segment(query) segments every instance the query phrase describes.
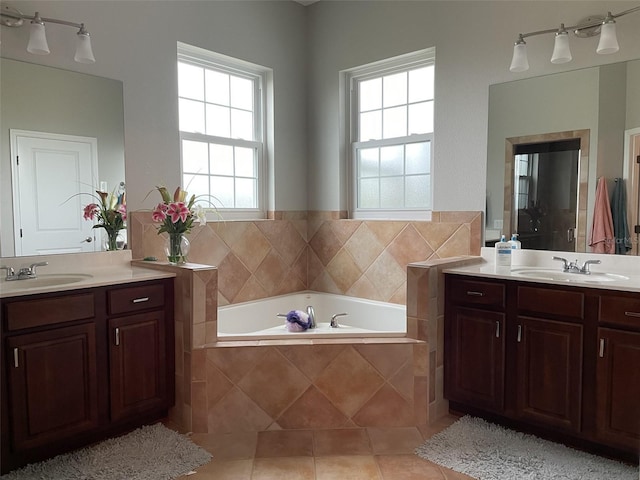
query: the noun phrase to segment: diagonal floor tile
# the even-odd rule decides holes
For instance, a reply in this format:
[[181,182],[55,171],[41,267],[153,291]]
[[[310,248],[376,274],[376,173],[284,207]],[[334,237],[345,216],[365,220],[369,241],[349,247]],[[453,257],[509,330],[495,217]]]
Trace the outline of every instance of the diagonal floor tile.
[[361,428],[350,428],[346,429],[315,430],[313,433],[314,445],[314,455],[319,456],[342,455],[372,455],[372,450],[369,438],[365,429]]
[[382,476],[375,460],[373,456],[351,455],[335,456],[315,457],[316,475],[316,480],[382,480]]
[[384,480],[445,480],[446,478],[438,465],[432,463],[422,459],[416,455],[408,454],[406,455],[383,455],[375,457],[381,472]]
[[251,478],[253,480],[315,480],[314,461],[312,457],[281,457],[279,458],[257,458],[254,460],[253,471]]
[[313,456],[313,435],[311,430],[276,430],[274,431],[266,431],[258,433],[258,439],[256,451],[256,458],[292,457],[303,456]]
[[415,448],[422,444],[422,436],[416,427],[390,427],[388,428],[367,428],[367,432],[371,440],[372,447],[374,454],[413,454]]

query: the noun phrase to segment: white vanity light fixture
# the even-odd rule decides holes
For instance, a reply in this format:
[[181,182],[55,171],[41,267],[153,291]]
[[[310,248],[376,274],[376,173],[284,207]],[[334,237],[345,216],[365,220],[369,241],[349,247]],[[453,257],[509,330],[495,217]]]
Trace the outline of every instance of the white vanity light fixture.
[[44,24],[38,12],[36,12],[35,17],[31,22],[30,31],[29,42],[26,50],[30,53],[40,55],[46,55],[50,53],[46,37]]
[[40,16],[39,11],[32,16],[24,14],[17,9],[7,4],[3,4],[0,11],[0,25],[11,27],[20,27],[24,25],[26,20],[31,20],[30,25],[30,34],[27,49],[29,53],[40,55],[46,55],[50,53],[46,37],[45,27],[45,23],[52,23],[78,28],[76,44],[76,49],[74,60],[80,63],[95,63],[95,58],[92,51],[90,36],[83,23],[78,23],[52,18],[45,18]]
[[559,29],[555,35],[554,50],[551,59],[551,63],[558,64],[566,63],[572,61],[572,55],[570,50],[569,41],[569,35],[565,27],[562,23]]
[[555,33],[554,47],[551,62],[555,64],[567,63],[572,60],[569,42],[569,31],[573,31],[574,35],[579,38],[585,38],[600,35],[599,43],[596,52],[600,54],[609,54],[617,52],[619,48],[616,33],[616,18],[635,12],[640,11],[640,5],[616,14],[608,12],[606,16],[593,16],[583,19],[578,25],[566,27],[562,23],[559,29],[549,29],[519,34],[514,46],[512,61],[510,67],[510,72],[520,72],[528,70],[529,66],[527,55],[525,38],[545,34]]
[[601,26],[600,40],[596,52],[599,54],[609,54],[617,52],[619,49],[616,32],[616,23],[612,15],[609,11]]

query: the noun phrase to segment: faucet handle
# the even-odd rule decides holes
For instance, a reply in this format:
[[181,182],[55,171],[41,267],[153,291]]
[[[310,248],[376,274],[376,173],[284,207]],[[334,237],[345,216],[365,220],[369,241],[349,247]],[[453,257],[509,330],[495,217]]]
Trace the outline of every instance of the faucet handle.
[[29,269],[34,276],[36,272],[36,267],[43,266],[47,266],[48,264],[47,260],[42,262],[39,262],[31,264],[29,268]]
[[586,274],[590,274],[589,265],[592,264],[600,264],[601,262],[601,260],[596,260],[598,259],[594,260],[586,260],[583,265],[580,269],[581,272]]
[[330,327],[334,328],[338,328],[339,326],[337,319],[339,317],[348,315],[348,313],[344,312],[346,313],[339,313],[332,315],[330,323]]
[[563,271],[567,271],[569,268],[569,262],[564,258],[556,256],[553,256],[552,259],[558,261],[562,261],[563,263]]
[[15,275],[15,271],[13,267],[7,266],[0,266],[0,270],[6,270],[7,273],[6,278],[10,278],[14,276]]

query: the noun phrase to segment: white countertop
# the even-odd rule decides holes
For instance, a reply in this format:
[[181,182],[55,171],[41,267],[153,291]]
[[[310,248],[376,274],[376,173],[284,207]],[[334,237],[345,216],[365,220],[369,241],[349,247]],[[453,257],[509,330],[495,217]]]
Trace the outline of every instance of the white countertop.
[[[475,263],[460,267],[444,268],[444,273],[522,281],[527,282],[592,288],[619,291],[640,292],[640,258],[620,255],[613,255],[567,252],[562,252],[527,250],[518,250],[514,252],[511,267],[497,267],[494,261],[495,249],[483,247],[480,255]],[[593,273],[604,273],[620,275],[628,278],[614,281],[600,282],[593,282],[588,275],[574,274],[568,274],[569,280],[555,280],[523,276],[517,271],[540,269],[562,272],[562,262],[552,260],[553,255],[564,258],[570,261],[578,260],[581,264],[588,259],[601,260],[600,264],[592,265],[590,269]]]
[[[11,266],[17,271],[22,267],[41,261],[48,261],[49,265],[36,268],[37,278],[33,279],[6,281],[4,269],[0,281],[0,298],[5,298],[43,293],[67,291],[109,285],[113,285],[150,280],[175,277],[175,273],[131,265],[131,251],[122,252],[103,252],[87,254],[59,255],[54,255],[43,257],[24,257],[2,258],[2,265]],[[76,277],[80,280],[69,283],[42,285],[38,279],[47,280],[53,277]]]

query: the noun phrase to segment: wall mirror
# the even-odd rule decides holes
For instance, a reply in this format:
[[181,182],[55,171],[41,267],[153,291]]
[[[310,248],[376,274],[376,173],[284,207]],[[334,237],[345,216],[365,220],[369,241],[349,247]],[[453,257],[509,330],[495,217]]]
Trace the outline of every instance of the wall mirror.
[[[640,127],[640,106],[626,98],[638,98],[640,87],[640,59],[525,79],[489,86],[489,101],[485,245],[491,245],[502,234],[520,233],[524,248],[567,251],[588,251],[588,239],[597,179],[603,175],[611,186],[615,178],[624,176],[624,130]],[[577,154],[568,153],[576,143],[580,146]],[[562,151],[552,156],[548,149]]]
[[[101,251],[104,241],[104,229],[91,229],[92,222],[83,219],[83,206],[96,201],[92,196],[99,187],[106,188],[110,193],[125,184],[123,90],[121,81],[8,59],[0,57],[0,132],[2,140],[0,144],[0,257],[28,255]],[[49,249],[35,248],[26,239],[27,226],[20,237],[21,223],[37,225],[38,234],[61,233]],[[29,170],[23,171],[24,162],[17,168],[11,163],[19,161],[13,155],[24,148],[30,149],[29,162],[38,162]],[[83,193],[69,199],[76,190]],[[88,171],[82,166],[86,163],[91,167]]]

